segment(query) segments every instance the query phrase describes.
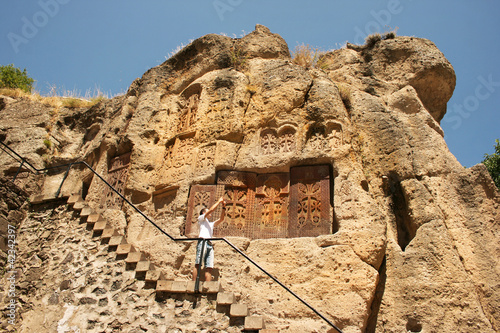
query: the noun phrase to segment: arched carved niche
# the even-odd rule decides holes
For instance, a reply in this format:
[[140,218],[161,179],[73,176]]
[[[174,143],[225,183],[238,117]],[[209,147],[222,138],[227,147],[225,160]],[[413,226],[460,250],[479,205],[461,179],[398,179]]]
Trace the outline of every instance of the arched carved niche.
[[165,153],[163,163],[159,171],[159,183],[165,185],[171,184],[187,177],[190,173],[194,162],[195,152],[195,138],[196,132],[192,132],[179,135],[167,142],[165,149]]
[[326,128],[326,137],[329,148],[333,149],[338,148],[344,144],[344,137],[342,124],[337,122],[328,122]]
[[[129,171],[131,151],[130,152],[117,156],[111,159],[108,165],[108,169],[107,182],[113,187],[121,194],[124,194],[125,187],[128,176]],[[103,192],[103,196],[101,200],[100,207],[102,209],[121,209],[123,204],[123,200],[110,188],[108,186],[104,186]]]
[[342,124],[337,122],[328,122],[326,126],[322,125],[317,125],[310,128],[307,135],[307,141],[306,145],[310,150],[329,151],[338,148],[344,144],[343,129]]
[[311,150],[316,150],[323,151],[327,147],[326,136],[326,130],[324,126],[322,125],[318,125],[311,127],[312,128],[308,131],[307,138],[307,142],[306,146]]
[[181,94],[178,103],[180,111],[179,121],[177,129],[177,133],[183,133],[191,130],[196,121],[199,103],[202,89],[200,83],[195,83],[185,89]]
[[265,155],[269,155],[277,153],[285,153],[294,152],[296,148],[296,130],[293,126],[289,125],[285,125],[278,130],[272,128],[268,128],[261,131],[259,139],[260,139],[260,154]]

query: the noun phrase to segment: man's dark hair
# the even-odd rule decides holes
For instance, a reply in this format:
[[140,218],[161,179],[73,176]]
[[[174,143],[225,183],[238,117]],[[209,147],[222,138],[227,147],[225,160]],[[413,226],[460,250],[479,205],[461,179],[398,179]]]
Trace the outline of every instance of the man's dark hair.
[[206,206],[205,208],[204,206],[200,211],[200,215],[199,213],[200,216],[204,214],[207,210]]

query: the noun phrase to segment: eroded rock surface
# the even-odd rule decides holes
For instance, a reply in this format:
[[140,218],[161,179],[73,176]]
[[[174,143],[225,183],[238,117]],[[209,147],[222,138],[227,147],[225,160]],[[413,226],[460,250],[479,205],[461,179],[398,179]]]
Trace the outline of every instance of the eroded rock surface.
[[[465,170],[447,148],[440,124],[456,82],[452,66],[430,40],[405,36],[382,40],[370,46],[352,46],[326,54],[323,69],[306,69],[293,63],[284,39],[259,25],[255,31],[238,40],[212,34],[197,39],[166,62],[151,69],[133,83],[125,96],[102,102],[87,110],[60,109],[57,113],[22,99],[5,102],[0,112],[0,135],[5,142],[40,166],[68,161],[85,161],[172,236],[196,235],[195,217],[200,207],[212,204],[222,194],[228,202],[228,215],[217,235],[227,236],[248,254],[338,325],[345,332],[494,332],[500,329],[499,205],[500,196],[485,168],[480,165]],[[62,194],[81,193],[94,210],[102,212],[114,227],[124,231],[128,241],[147,254],[170,277],[189,279],[194,259],[194,245],[171,242],[105,187],[102,181],[85,168],[73,168],[64,183]],[[323,331],[326,324],[274,284],[267,277],[224,245],[216,245],[217,275],[224,287],[248,302],[252,308],[267,314],[268,327],[284,332]],[[52,303],[53,323],[62,319],[67,308],[47,293],[35,301],[27,297],[26,304],[38,302],[36,315],[45,316],[40,305]],[[54,194],[64,176],[63,171],[40,178],[40,194]],[[77,312],[84,306],[97,321],[98,312],[89,308],[100,298],[68,300],[68,307]],[[12,176],[18,165],[4,158],[0,166],[6,176]],[[57,152],[43,144],[48,132],[56,141]],[[163,318],[151,319],[160,328]],[[29,119],[21,127],[19,118]]]

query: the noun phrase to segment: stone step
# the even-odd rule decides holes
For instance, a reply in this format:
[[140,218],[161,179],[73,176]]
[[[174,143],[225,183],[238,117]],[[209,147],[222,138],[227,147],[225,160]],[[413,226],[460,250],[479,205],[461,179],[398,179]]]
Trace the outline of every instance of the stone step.
[[104,220],[99,213],[91,213],[87,218],[87,223],[90,224],[96,223],[96,222]]
[[158,280],[157,282],[156,291],[159,292],[170,292],[170,289],[171,291],[173,281],[171,280]]
[[281,332],[277,329],[263,329],[259,330],[259,333],[279,333]]
[[203,284],[200,284],[200,290],[202,293],[209,294],[215,294],[222,290],[221,285],[219,281],[204,281]]
[[230,310],[230,316],[233,317],[247,317],[249,314],[248,306],[245,304],[239,304],[235,303],[231,305]]
[[81,210],[80,215],[80,217],[87,217],[93,213],[93,212],[92,208],[91,208],[87,206],[86,206]]
[[236,302],[236,298],[233,292],[219,292],[217,295],[217,304],[222,305],[230,305]]
[[73,206],[73,210],[77,211],[81,211],[83,208],[87,207],[87,203],[86,202],[82,200],[83,201],[77,201]]
[[64,199],[64,197],[55,197],[55,195],[34,195],[30,197],[29,202],[34,205],[45,203],[47,203],[59,200]]
[[150,270],[146,272],[145,281],[148,282],[156,282],[160,280],[165,280],[165,278],[162,271],[156,270]]
[[186,293],[188,289],[188,282],[192,282],[190,281],[172,281],[169,292],[174,293]]
[[250,316],[246,316],[245,319],[244,326],[244,330],[260,330],[261,333],[263,328],[265,328],[265,324],[264,317],[262,316],[257,316],[254,315]]
[[103,229],[102,236],[101,234],[101,239],[109,239],[114,236],[120,236],[119,232],[116,229],[112,228],[108,228],[110,227]]
[[155,268],[154,265],[148,260],[144,260],[146,261],[138,261],[135,270],[137,272],[143,272],[145,275],[147,271],[156,269]]
[[146,256],[141,252],[130,252],[125,260],[126,263],[133,264],[137,264],[138,262],[147,260]]
[[93,227],[93,231],[97,232],[101,232],[107,228],[107,221],[103,220],[96,222]]
[[73,205],[77,202],[85,201],[84,200],[80,194],[73,194],[68,198],[67,202],[69,205]]
[[116,251],[116,255],[127,255],[132,252],[136,252],[135,248],[130,244],[119,244]]
[[126,237],[122,235],[115,235],[117,236],[112,236],[109,241],[108,244],[109,247],[118,247],[118,246],[123,244],[127,244]]

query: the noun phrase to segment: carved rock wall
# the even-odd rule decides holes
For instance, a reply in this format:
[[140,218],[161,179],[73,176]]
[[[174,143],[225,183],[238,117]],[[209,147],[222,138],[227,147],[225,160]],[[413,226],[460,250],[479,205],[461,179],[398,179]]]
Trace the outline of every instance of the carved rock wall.
[[[404,36],[378,42],[372,47],[350,45],[325,55],[326,69],[307,69],[293,64],[285,40],[259,24],[254,32],[238,40],[212,34],[197,39],[163,64],[151,69],[133,83],[125,96],[102,103],[85,112],[58,115],[57,131],[73,130],[76,146],[62,143],[60,148],[75,159],[82,158],[118,188],[120,192],[173,236],[195,235],[198,210],[224,195],[229,204],[227,220],[216,233],[226,236],[347,332],[385,332],[468,331],[494,332],[500,329],[499,253],[500,196],[482,165],[465,170],[448,150],[439,124],[456,83],[453,68],[431,41]],[[106,191],[101,181],[84,169],[74,169],[63,186],[63,193],[81,192],[92,205],[126,233],[129,242],[150,256],[168,275],[189,279],[194,259],[194,246],[170,243],[131,208],[121,205],[115,194]],[[267,310],[269,323],[283,332],[321,331],[324,324],[226,247],[216,245],[216,274],[225,288],[233,291],[255,308]],[[14,127],[3,127],[1,133],[14,148],[23,147]],[[22,100],[6,104],[0,115],[4,119],[22,106]],[[52,192],[61,174],[47,177],[41,191]],[[12,172],[12,166],[2,165],[4,172]]]

